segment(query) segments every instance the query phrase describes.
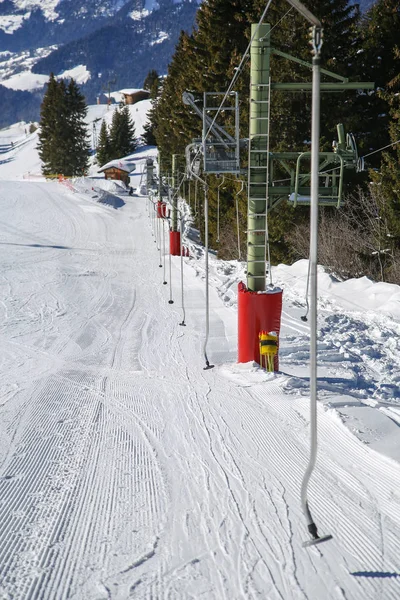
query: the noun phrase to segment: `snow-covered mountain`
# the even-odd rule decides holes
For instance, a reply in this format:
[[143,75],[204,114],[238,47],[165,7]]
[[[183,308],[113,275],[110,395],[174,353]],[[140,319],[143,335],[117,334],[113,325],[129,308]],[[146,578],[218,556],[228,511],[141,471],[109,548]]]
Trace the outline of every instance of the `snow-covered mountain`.
[[[113,80],[117,88],[130,87],[141,87],[149,69],[155,69],[161,73],[165,73],[181,30],[191,30],[199,0],[84,0],[0,0],[0,83],[10,90],[31,91],[40,99],[44,83],[51,71],[58,75],[82,65],[88,74],[85,81],[81,82],[88,102],[94,102],[97,95]],[[17,121],[12,109],[17,102],[10,101],[10,91],[6,97],[10,118],[3,118],[0,126]],[[5,92],[0,86],[0,100]],[[32,119],[31,115],[26,115],[25,120]],[[35,77],[26,76],[34,72]]]
[[[51,71],[58,75],[78,67],[88,73],[84,81],[79,81],[88,103],[94,103],[98,94],[107,89],[111,80],[115,88],[132,87],[141,87],[149,69],[155,69],[161,74],[165,73],[174,51],[181,30],[191,31],[200,0],[84,0],[0,0],[0,101],[3,108],[0,120],[0,127],[22,119],[28,121],[38,118],[44,83]],[[361,9],[365,10],[374,0],[360,0]],[[22,91],[34,93],[32,97],[26,94],[21,96]],[[12,90],[20,92],[15,95]]]

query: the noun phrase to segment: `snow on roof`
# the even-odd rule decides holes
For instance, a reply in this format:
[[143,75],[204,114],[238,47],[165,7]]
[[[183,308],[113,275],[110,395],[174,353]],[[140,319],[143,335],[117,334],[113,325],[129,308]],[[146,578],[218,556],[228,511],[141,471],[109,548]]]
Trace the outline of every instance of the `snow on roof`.
[[135,89],[137,88],[128,88],[120,90],[119,89],[119,93],[129,95],[134,94],[140,92],[144,92],[149,94],[149,91],[141,88]]
[[97,172],[103,172],[108,169],[112,168],[116,168],[129,173],[133,172],[136,168],[135,164],[131,161],[127,158],[123,159],[117,159],[110,161],[103,166]]

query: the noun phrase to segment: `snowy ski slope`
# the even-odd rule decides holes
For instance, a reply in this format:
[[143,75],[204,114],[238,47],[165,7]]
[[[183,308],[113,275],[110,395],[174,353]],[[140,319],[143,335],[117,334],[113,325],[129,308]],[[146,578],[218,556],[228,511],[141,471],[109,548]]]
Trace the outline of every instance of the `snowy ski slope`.
[[399,288],[360,280],[340,284],[321,273],[319,372],[319,458],[310,488],[310,502],[320,533],[332,533],[333,541],[305,550],[301,545],[307,536],[299,499],[300,482],[308,459],[308,325],[298,318],[304,313],[305,263],[274,269],[274,279],[285,287],[280,375],[267,374],[252,365],[236,365],[236,283],[243,275],[243,264],[211,260],[211,300],[209,356],[216,368],[203,371],[204,303],[204,258],[202,249],[190,241],[191,257],[184,259],[186,327],[181,327],[179,257],[172,259],[172,306],[147,212],[145,197],[120,195],[115,202],[99,203],[90,187],[74,190],[57,182],[7,180],[6,164],[0,166],[1,321],[0,418],[0,599],[148,600],[165,599],[397,600],[400,596],[399,333],[400,325]]

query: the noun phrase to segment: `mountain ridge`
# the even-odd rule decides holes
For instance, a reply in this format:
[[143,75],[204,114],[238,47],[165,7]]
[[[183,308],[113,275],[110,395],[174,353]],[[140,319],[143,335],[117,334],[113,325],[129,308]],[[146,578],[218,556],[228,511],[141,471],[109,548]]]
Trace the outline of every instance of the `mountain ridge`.
[[[116,87],[141,87],[148,72],[153,69],[162,74],[166,73],[181,30],[191,31],[195,23],[196,12],[201,0],[84,0],[47,0],[3,0],[0,4],[0,101],[4,99],[4,89],[1,84],[16,74],[26,71],[31,71],[36,74],[49,75],[52,71],[56,76],[79,65],[85,65],[91,77],[81,85],[88,103],[93,103],[110,81],[116,80]],[[0,117],[0,127],[14,122],[13,102],[9,102],[13,90],[21,90],[11,83],[7,95],[7,118]],[[32,104],[39,119],[37,98],[43,94],[43,89],[37,88],[32,95]],[[361,7],[363,11],[371,4],[371,0],[362,0]],[[27,119],[32,119],[32,109],[27,112]]]
[[[111,79],[116,81],[115,88],[132,87],[141,87],[148,72],[153,69],[162,74],[166,72],[181,30],[190,31],[194,24],[199,0],[86,0],[82,6],[82,0],[4,0],[0,5],[0,101],[7,99],[7,114],[0,117],[0,127],[16,122],[17,114],[10,99],[15,91],[15,105],[21,97],[16,94],[18,83],[10,82],[7,93],[2,85],[16,75],[25,71],[48,76],[52,71],[56,76],[79,65],[85,66],[90,74],[89,80],[80,84],[88,103],[93,103]],[[43,96],[43,88],[32,89],[32,107],[34,115],[39,118],[37,97]],[[32,120],[32,109],[27,113],[27,120]]]

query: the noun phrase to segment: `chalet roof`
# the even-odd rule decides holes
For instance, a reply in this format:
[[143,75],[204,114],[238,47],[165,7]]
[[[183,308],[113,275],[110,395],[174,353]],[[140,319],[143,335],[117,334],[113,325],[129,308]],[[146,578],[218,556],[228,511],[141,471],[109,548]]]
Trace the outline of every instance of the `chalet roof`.
[[119,93],[126,95],[129,95],[134,94],[140,92],[144,92],[148,94],[150,93],[149,91],[141,88],[138,89],[134,88],[128,88],[120,90],[119,89]]
[[132,160],[126,159],[117,159],[110,161],[101,167],[98,172],[101,173],[108,169],[112,168],[116,168],[127,173],[130,173],[136,170],[136,166]]

